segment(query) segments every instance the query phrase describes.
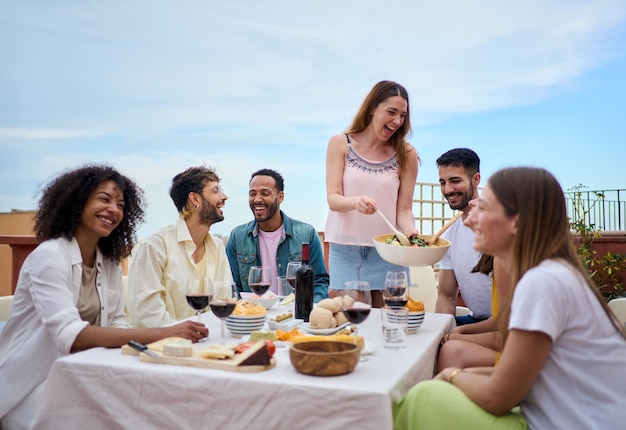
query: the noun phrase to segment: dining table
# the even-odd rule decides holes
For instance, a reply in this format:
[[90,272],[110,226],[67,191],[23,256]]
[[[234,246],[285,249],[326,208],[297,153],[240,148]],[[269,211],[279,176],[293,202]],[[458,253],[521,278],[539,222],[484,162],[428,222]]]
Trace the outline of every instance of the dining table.
[[[433,377],[438,348],[443,334],[454,328],[454,318],[449,314],[426,313],[423,324],[416,333],[408,335],[406,348],[399,350],[384,349],[382,345],[381,310],[373,308],[368,318],[359,325],[359,334],[366,339],[362,357],[353,372],[340,376],[311,376],[298,373],[289,360],[289,343],[278,343],[275,354],[276,366],[265,371],[240,373],[225,370],[141,362],[138,356],[122,354],[120,348],[94,348],[66,356],[55,361],[50,371],[35,421],[34,429],[55,429],[82,428],[91,430],[144,428],[219,429],[298,429],[302,428],[329,429],[391,429],[393,425],[393,407],[414,384]],[[197,348],[220,341],[220,320],[209,311],[201,315],[202,322],[209,327],[209,337],[193,346]],[[277,305],[266,313],[268,318],[285,313],[289,308]],[[226,332],[226,344],[242,342]]]

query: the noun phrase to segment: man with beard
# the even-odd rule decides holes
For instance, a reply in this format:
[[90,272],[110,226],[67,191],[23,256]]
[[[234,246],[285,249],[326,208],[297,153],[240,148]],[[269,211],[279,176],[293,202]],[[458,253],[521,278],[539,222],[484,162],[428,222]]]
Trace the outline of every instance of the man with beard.
[[222,209],[228,197],[221,188],[219,176],[211,169],[203,166],[189,168],[173,177],[170,195],[180,215],[175,225],[165,226],[136,244],[129,260],[127,305],[128,322],[135,327],[159,327],[192,316],[195,312],[186,301],[187,286],[191,283],[198,288],[212,293],[212,283],[220,281],[233,282],[223,242],[209,233],[210,228],[213,224],[224,220]]
[[465,304],[472,311],[472,315],[456,317],[457,325],[473,323],[488,319],[491,315],[491,304],[492,294],[490,277],[482,273],[473,273],[472,270],[480,258],[481,254],[473,249],[474,232],[463,223],[470,210],[469,202],[478,197],[478,186],[480,182],[480,159],[474,151],[466,148],[457,148],[449,151],[440,156],[437,161],[441,191],[451,209],[462,211],[463,215],[441,236],[451,241],[451,245],[445,256],[440,262],[438,280],[438,295],[436,305],[436,312],[443,313],[455,314],[457,296],[460,291]]
[[271,291],[277,292],[277,276],[285,276],[287,264],[292,261],[300,261],[302,244],[310,243],[310,257],[309,262],[314,272],[314,302],[328,297],[328,288],[329,276],[326,269],[318,233],[311,225],[288,217],[279,209],[284,197],[284,179],[278,172],[270,169],[262,169],[252,174],[249,184],[249,205],[254,216],[254,220],[233,229],[227,243],[226,250],[234,280],[239,291],[251,291],[248,284],[248,273],[251,266],[270,266],[272,280]]

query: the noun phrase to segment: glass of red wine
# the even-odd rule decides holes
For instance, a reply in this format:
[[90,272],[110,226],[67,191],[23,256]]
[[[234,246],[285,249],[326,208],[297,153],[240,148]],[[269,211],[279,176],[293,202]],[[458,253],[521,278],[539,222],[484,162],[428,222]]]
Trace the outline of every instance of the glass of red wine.
[[406,306],[408,299],[408,279],[406,271],[388,271],[386,277],[383,294],[384,301],[387,306],[391,308],[401,308]]
[[258,305],[260,304],[261,298],[269,289],[271,284],[271,276],[269,267],[261,266],[252,266],[249,271],[248,279],[248,283],[250,288],[257,296]]
[[237,285],[233,282],[215,282],[214,296],[209,305],[213,314],[221,320],[221,325],[220,344],[225,344],[224,340],[225,326],[225,321],[228,316],[232,314],[236,306],[238,298]]
[[294,262],[289,262],[287,266],[285,276],[293,291],[295,291],[296,275],[297,270],[301,266],[301,262],[299,261],[292,261]]
[[[335,296],[340,295],[342,298],[342,309],[343,313],[350,322],[354,324],[355,329],[354,334],[356,344],[358,341],[358,324],[362,323],[369,315],[371,308],[371,295],[369,283],[365,281],[348,281],[344,283],[344,289],[335,292]],[[366,359],[362,358],[363,362]]]
[[201,323],[200,315],[204,309],[208,307],[212,297],[212,286],[210,281],[208,278],[204,280],[193,279],[187,280],[186,289],[186,298],[187,302],[196,312],[197,321]]

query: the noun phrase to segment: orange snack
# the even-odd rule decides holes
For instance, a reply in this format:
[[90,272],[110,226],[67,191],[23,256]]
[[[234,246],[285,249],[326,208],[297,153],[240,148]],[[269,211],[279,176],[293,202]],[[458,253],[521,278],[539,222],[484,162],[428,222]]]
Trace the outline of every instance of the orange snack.
[[276,329],[276,333],[275,333],[277,341],[291,341],[294,337],[303,336],[303,334],[296,328],[298,327],[294,327],[291,331],[287,332],[279,329]]
[[408,308],[410,312],[423,312],[424,310],[424,304],[422,300],[416,301],[409,297],[408,300],[406,307]]

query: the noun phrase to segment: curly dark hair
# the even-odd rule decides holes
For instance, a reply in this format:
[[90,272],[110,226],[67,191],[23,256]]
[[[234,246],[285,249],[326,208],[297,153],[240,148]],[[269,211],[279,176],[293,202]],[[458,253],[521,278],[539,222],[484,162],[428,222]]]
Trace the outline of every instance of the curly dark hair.
[[85,205],[92,192],[103,182],[112,181],[123,191],[125,204],[123,210],[124,216],[121,222],[112,232],[109,236],[101,238],[97,244],[104,256],[117,262],[121,259],[128,256],[136,240],[136,231],[138,227],[144,220],[144,211],[143,190],[130,179],[120,173],[112,167],[104,165],[88,165],[66,172],[55,178],[42,188],[38,211],[36,217],[35,230],[38,240],[43,241],[56,238],[63,237],[69,240],[73,238]]

